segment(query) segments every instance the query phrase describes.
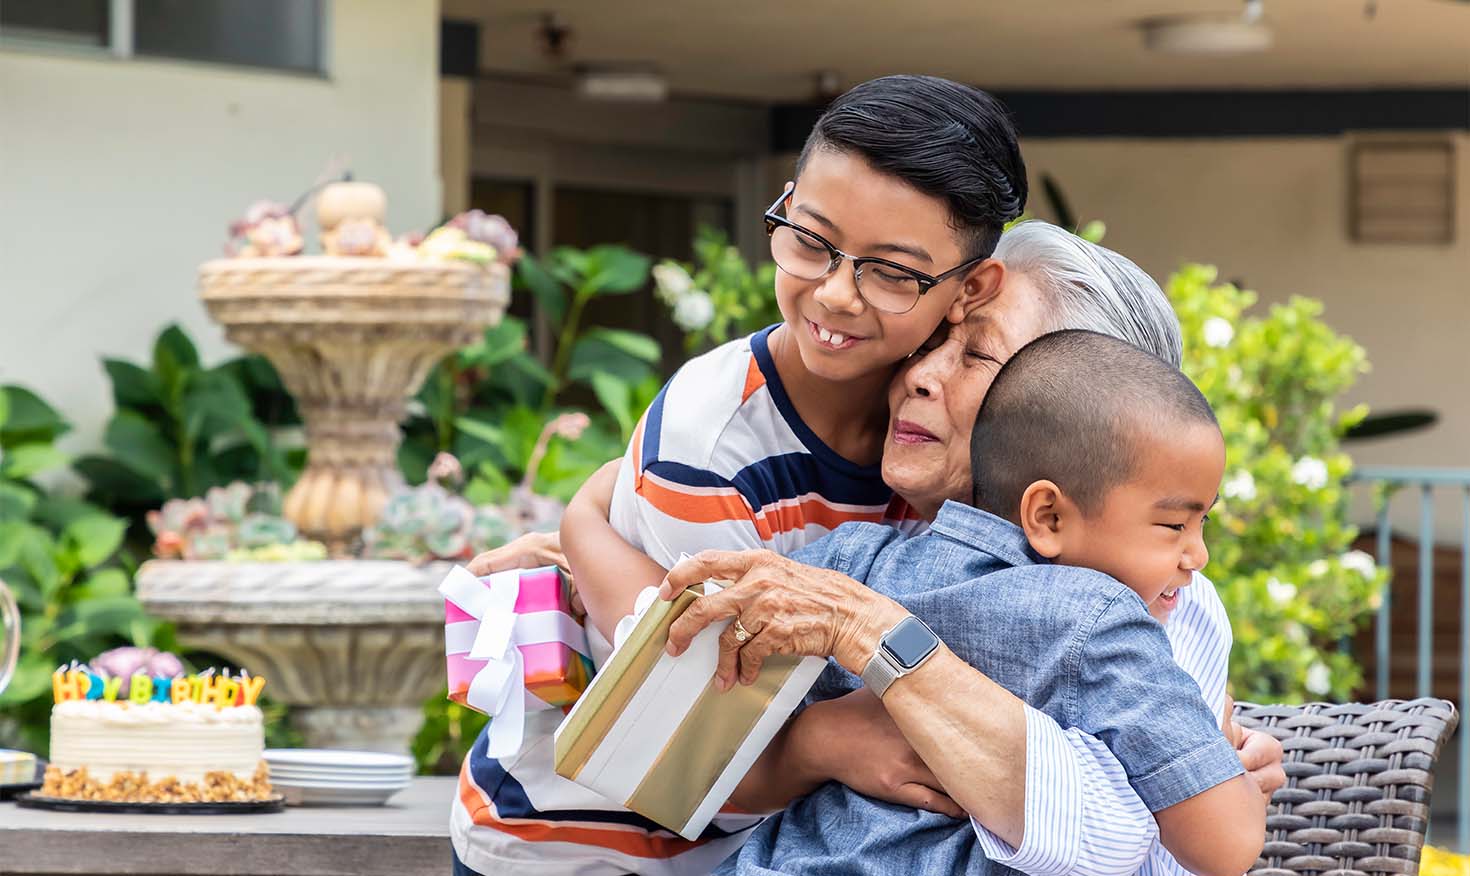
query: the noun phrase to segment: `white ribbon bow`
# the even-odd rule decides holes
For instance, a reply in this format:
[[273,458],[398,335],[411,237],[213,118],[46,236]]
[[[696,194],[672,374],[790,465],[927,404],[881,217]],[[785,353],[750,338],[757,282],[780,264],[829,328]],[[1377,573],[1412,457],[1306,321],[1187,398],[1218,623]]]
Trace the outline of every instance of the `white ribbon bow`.
[[542,611],[519,615],[513,610],[519,596],[520,569],[508,570],[479,579],[462,567],[453,567],[438,588],[438,592],[477,621],[446,624],[446,655],[466,654],[469,660],[487,661],[472,680],[466,695],[466,704],[492,717],[487,736],[487,755],[494,758],[510,757],[519,751],[524,735],[526,712],[554,708],[525,689],[523,658],[517,645],[559,642],[584,655],[588,652],[584,630],[568,615],[559,611]]

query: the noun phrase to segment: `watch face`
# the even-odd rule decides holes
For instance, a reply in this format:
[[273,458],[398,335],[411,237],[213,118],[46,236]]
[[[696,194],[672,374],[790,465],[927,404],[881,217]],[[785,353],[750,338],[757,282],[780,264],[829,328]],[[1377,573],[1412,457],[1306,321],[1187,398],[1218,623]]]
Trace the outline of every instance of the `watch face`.
[[884,649],[905,669],[912,669],[938,647],[939,641],[936,635],[921,621],[916,617],[910,616],[902,621],[882,639]]

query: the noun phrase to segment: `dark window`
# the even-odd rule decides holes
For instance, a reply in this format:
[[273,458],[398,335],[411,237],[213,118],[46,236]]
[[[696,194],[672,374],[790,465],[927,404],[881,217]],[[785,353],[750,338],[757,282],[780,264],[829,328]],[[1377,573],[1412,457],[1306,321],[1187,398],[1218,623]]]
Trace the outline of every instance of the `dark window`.
[[[517,232],[521,248],[527,252],[536,252],[534,204],[535,198],[534,186],[531,182],[523,181],[477,178],[472,180],[470,206],[488,213],[502,215]],[[534,319],[534,308],[531,295],[513,295],[508,313],[529,322]]]
[[323,14],[321,0],[135,0],[135,54],[309,72],[322,71]]
[[79,46],[106,47],[109,41],[109,0],[0,0],[0,37],[51,42]]

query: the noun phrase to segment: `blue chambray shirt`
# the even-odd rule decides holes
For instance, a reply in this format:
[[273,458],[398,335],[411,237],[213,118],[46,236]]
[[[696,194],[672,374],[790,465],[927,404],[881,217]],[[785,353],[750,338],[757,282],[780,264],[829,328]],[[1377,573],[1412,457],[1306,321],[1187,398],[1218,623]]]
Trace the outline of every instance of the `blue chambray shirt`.
[[[1031,550],[1020,527],[975,508],[948,501],[925,534],[909,537],[888,526],[851,522],[791,555],[796,561],[841,571],[900,603],[925,622],[961,658],[1064,727],[1076,727],[1102,740],[1120,762],[1143,803],[1156,812],[1243,773],[1240,761],[1202,699],[1198,685],[1175,663],[1165,630],[1149,616],[1142,599],[1120,582],[1093,570],[1050,564]],[[1014,874],[1020,872],[986,859],[970,822],[872,799],[832,781],[760,824],[738,854],[725,861],[716,873],[863,874],[922,873]],[[833,662],[807,697],[808,702],[834,698],[861,687],[861,680]],[[1031,823],[1028,830],[1060,827]]]

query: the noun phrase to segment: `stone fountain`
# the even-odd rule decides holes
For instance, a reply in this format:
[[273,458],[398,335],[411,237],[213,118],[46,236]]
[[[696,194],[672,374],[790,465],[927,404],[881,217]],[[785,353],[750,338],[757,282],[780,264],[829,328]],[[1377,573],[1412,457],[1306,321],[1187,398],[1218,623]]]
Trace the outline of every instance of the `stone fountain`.
[[440,358],[475,339],[501,316],[509,299],[509,274],[504,265],[385,257],[372,237],[381,234],[385,202],[380,188],[362,183],[339,183],[324,189],[317,201],[324,241],[363,241],[366,229],[369,255],[235,257],[210,261],[199,269],[200,298],[233,343],[269,358],[299,406],[306,428],[309,463],[285,501],[285,514],[302,533],[326,543],[334,559],[299,563],[244,563],[153,560],[137,573],[137,594],[150,613],[175,622],[182,644],[219,655],[270,679],[269,695],[290,705],[292,718],[312,746],[405,752],[422,722],[421,704],[444,684],[443,604],[435,589],[447,567],[345,559],[363,528],[374,522],[392,490],[403,482],[395,462],[405,404]]

